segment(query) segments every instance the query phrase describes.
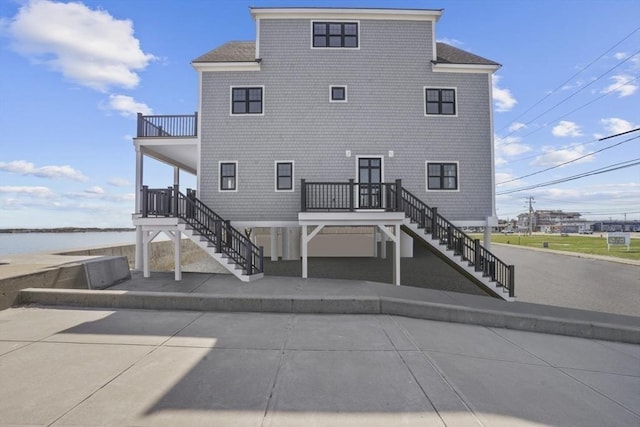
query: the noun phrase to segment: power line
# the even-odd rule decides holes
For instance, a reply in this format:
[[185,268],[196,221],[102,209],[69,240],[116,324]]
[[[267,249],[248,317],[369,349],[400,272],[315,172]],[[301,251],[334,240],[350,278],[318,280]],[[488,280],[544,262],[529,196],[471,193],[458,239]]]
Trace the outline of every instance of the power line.
[[502,195],[535,189],[547,186],[558,184],[591,176],[610,172],[638,165],[640,165],[640,158],[636,158],[628,161],[606,166],[595,170],[572,176],[552,181],[537,184],[526,187],[496,193],[496,195]]
[[[620,62],[600,75],[590,82],[562,100],[552,106],[524,124],[525,127],[530,124],[534,121],[561,105],[599,80],[612,71],[625,63],[640,53],[640,49],[631,55]],[[523,127],[519,127],[519,128],[512,131],[502,138],[505,138],[519,131]],[[628,82],[624,84],[628,84]]]
[[616,43],[587,65],[574,74],[545,96],[535,103],[525,111],[518,116],[509,123],[497,131],[498,132],[515,123],[519,118],[523,116],[552,95],[562,88],[574,78],[586,70],[592,65],[599,60],[616,47],[629,38],[640,29],[640,27],[638,27],[622,39]]
[[[520,179],[525,178],[543,173],[566,165],[596,154],[616,147],[636,139],[640,138],[640,136],[636,136],[607,147],[592,152],[573,159],[545,169],[512,179],[495,184],[500,185],[515,181]],[[610,136],[612,137],[621,135],[623,133]],[[640,128],[635,130],[624,133],[627,133],[639,130]],[[598,141],[609,138],[610,137],[599,139]]]

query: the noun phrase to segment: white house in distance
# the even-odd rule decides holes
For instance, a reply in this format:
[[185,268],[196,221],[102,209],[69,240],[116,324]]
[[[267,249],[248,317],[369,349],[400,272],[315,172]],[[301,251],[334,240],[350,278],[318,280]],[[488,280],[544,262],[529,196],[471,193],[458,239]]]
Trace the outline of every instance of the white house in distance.
[[[307,277],[308,245],[326,227],[368,227],[377,239],[394,242],[394,284],[401,284],[400,247],[415,238],[490,293],[510,300],[514,295],[514,272],[477,241],[463,233],[460,227],[485,227],[485,242],[490,243],[490,228],[497,223],[495,208],[491,75],[501,66],[497,63],[435,40],[436,26],[444,10],[418,9],[294,8],[249,8],[256,25],[256,41],[230,41],[197,58],[192,63],[199,76],[199,109],[195,115],[139,116],[136,139],[136,210],[133,220],[137,230],[136,266],[149,275],[147,245],[159,232],[166,232],[176,240],[176,279],[180,278],[178,239],[185,233],[242,280],[262,278],[264,250],[255,244],[255,233],[247,235],[243,230],[270,229],[269,248],[272,257],[301,259],[303,277]],[[162,189],[148,189],[143,182],[143,159],[147,156],[174,166],[173,186]],[[179,186],[179,169],[197,175],[197,191],[184,191]],[[285,236],[282,247],[278,247],[278,234]]]

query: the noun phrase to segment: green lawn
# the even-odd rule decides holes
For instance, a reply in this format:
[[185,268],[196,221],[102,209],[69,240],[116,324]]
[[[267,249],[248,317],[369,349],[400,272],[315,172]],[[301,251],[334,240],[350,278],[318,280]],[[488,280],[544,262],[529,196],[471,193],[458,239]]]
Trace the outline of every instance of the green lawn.
[[[497,234],[492,234],[492,242],[532,247],[543,249],[543,243],[547,241],[548,249],[578,253],[592,254],[616,257],[634,260],[640,260],[640,239],[631,239],[631,246],[628,252],[625,246],[612,246],[609,252],[607,246],[606,233],[602,233],[602,237],[598,234],[585,236],[571,235],[563,237],[560,235],[534,235],[530,236],[514,234],[509,235]],[[472,237],[482,239],[484,235],[476,234]]]

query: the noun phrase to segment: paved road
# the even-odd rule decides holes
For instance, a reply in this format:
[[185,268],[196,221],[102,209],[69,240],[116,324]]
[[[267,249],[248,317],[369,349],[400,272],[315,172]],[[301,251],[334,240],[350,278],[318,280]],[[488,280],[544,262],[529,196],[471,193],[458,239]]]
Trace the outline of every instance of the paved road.
[[494,244],[491,251],[506,262],[516,266],[516,295],[518,301],[544,304],[627,315],[640,316],[640,267],[608,261],[523,249],[511,246]]

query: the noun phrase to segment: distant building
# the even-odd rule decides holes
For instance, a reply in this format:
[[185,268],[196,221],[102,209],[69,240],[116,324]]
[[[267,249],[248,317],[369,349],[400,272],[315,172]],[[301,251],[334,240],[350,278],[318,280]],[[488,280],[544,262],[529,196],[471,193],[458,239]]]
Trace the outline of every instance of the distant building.
[[[581,214],[577,212],[565,212],[561,210],[535,210],[531,216],[532,224],[531,231],[538,231],[550,233],[557,232],[577,232],[582,229],[589,228],[592,223],[581,218]],[[518,228],[529,229],[529,213],[518,214]]]
[[593,223],[593,228],[594,232],[640,232],[640,221],[636,220],[631,221],[601,221]]

